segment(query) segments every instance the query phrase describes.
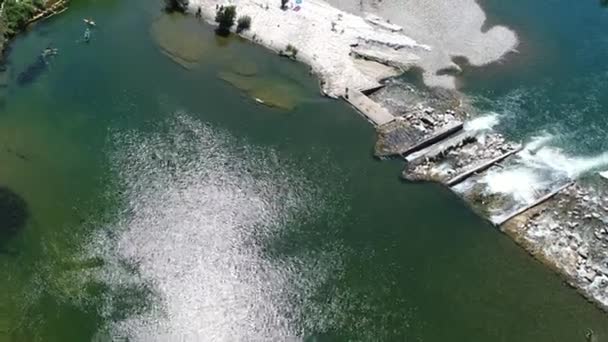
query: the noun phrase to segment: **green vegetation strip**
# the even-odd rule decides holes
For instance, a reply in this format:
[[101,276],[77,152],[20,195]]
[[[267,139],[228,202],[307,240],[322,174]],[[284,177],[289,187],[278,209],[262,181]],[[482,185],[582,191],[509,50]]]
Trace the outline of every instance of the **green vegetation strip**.
[[5,43],[18,32],[23,29],[34,16],[48,8],[54,4],[54,1],[36,0],[0,0],[0,51],[4,49]]

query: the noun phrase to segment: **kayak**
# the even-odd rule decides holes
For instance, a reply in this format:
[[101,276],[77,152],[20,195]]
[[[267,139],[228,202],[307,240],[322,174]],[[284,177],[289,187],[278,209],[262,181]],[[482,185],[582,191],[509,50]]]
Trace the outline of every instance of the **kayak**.
[[96,24],[93,20],[89,19],[85,19],[87,18],[83,19],[83,21],[87,24],[91,26],[96,26]]

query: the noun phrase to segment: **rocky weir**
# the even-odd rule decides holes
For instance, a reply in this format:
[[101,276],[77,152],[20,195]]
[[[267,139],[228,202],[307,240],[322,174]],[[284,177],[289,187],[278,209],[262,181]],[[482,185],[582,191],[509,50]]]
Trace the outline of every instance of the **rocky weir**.
[[[542,181],[532,187],[527,184],[511,184],[508,177],[502,179],[497,176],[520,169],[524,161],[535,152],[521,143],[510,141],[491,128],[499,121],[492,115],[479,115],[457,92],[438,89],[423,91],[405,83],[388,79],[381,88],[362,93],[393,116],[392,120],[376,127],[378,139],[375,148],[375,156],[381,159],[403,159],[406,163],[401,176],[408,181],[428,181],[439,182],[451,188],[475,211],[513,239],[535,257],[562,275],[569,284],[604,311],[608,312],[608,180],[598,176],[586,177],[583,181],[563,174],[535,170]],[[510,188],[527,187],[526,196],[521,198],[499,186]],[[368,106],[360,108],[355,106],[365,117]]]

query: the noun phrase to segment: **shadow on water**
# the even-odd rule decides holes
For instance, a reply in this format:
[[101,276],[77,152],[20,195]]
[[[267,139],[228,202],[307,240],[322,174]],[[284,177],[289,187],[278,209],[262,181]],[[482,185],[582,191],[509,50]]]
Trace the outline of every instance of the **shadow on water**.
[[15,192],[4,186],[0,186],[0,250],[2,244],[7,240],[16,234],[20,230],[24,228],[29,215],[28,206],[24,199],[17,194]]
[[[17,79],[17,84],[20,86],[25,86],[32,83],[38,79],[48,68],[50,64],[52,58],[58,54],[58,49],[53,47],[52,44],[44,49],[41,54],[37,57],[35,61],[28,66],[25,70],[18,74]],[[88,42],[90,32],[88,28],[85,32],[85,42]]]
[[32,83],[41,76],[43,72],[47,69],[48,65],[47,62],[43,56],[38,56],[36,60],[17,76],[17,84],[22,87],[28,85]]

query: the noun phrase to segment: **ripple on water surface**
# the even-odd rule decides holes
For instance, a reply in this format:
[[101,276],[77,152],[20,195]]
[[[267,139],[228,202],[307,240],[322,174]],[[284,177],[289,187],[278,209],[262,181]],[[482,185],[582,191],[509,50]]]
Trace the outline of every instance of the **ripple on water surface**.
[[[137,132],[119,133],[114,136],[116,149],[111,158],[123,190],[121,213],[113,223],[99,228],[91,239],[87,253],[105,258],[105,265],[95,275],[112,290],[108,296],[105,315],[110,323],[102,333],[141,341],[162,340],[282,340],[291,336],[301,336],[310,331],[322,331],[338,323],[338,307],[312,300],[324,282],[340,275],[343,250],[339,242],[321,242],[318,249],[305,252],[295,250],[271,253],[273,243],[301,228],[309,220],[316,220],[329,206],[319,186],[306,180],[302,173],[270,151],[237,144],[228,134],[197,122],[186,115],[178,115],[169,122],[164,133],[146,134]],[[136,289],[144,289],[144,304],[115,320],[116,294],[126,287]]]

